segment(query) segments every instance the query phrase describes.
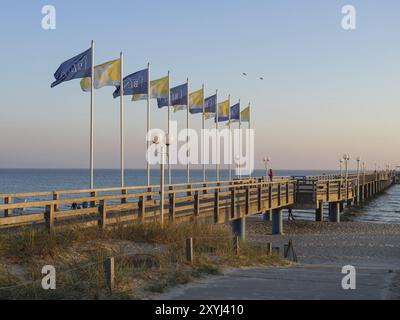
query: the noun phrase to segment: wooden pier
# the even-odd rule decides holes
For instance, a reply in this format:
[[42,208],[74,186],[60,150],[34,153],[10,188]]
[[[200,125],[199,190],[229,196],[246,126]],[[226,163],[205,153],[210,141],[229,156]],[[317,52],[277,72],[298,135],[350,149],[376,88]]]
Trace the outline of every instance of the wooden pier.
[[[393,171],[386,171],[355,175],[351,173],[347,178],[336,175],[293,177],[280,177],[268,182],[265,177],[226,181],[216,181],[166,185],[162,194],[159,185],[112,188],[5,194],[0,194],[0,211],[5,213],[0,218],[0,228],[9,228],[27,225],[44,226],[51,230],[58,227],[74,225],[106,227],[112,225],[128,223],[135,221],[144,221],[158,220],[174,222],[186,220],[193,221],[200,219],[205,219],[213,223],[232,223],[237,233],[242,234],[244,217],[263,213],[273,219],[274,233],[282,233],[282,209],[313,209],[316,213],[316,221],[323,221],[324,202],[329,204],[329,217],[331,221],[339,222],[343,204],[349,205],[358,204],[374,196],[399,181],[399,174]],[[164,210],[161,216],[161,199],[164,199]]]

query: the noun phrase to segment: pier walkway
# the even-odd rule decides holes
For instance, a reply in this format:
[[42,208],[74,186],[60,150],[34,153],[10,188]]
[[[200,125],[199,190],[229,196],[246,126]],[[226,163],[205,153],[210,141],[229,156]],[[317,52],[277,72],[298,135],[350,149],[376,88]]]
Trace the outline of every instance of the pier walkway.
[[400,179],[396,171],[383,171],[357,175],[351,174],[346,177],[335,175],[330,175],[299,177],[278,177],[269,182],[265,177],[240,179],[229,181],[213,181],[166,185],[162,191],[159,185],[130,187],[21,193],[13,194],[0,194],[0,212],[4,213],[0,218],[0,229],[28,225],[38,225],[45,226],[50,230],[59,226],[77,225],[106,227],[110,225],[128,223],[133,221],[168,220],[172,222],[187,220],[205,219],[215,223],[224,223],[231,222],[235,233],[244,238],[245,217],[258,214],[264,214],[266,218],[273,221],[273,234],[283,233],[282,218],[282,209],[315,209],[317,221],[323,221],[323,203],[329,203],[329,216],[331,221],[339,222],[344,202],[348,205],[360,203],[378,194]]

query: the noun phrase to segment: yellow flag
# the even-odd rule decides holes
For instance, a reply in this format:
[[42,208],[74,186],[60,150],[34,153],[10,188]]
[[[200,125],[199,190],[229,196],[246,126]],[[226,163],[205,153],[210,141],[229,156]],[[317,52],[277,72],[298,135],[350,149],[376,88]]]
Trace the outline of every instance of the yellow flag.
[[154,98],[168,98],[169,82],[169,77],[168,76],[155,80],[151,81],[151,97]]
[[248,106],[248,107],[241,111],[240,118],[241,116],[241,121],[244,122],[249,122],[250,120],[250,106]]
[[[168,98],[169,82],[169,77],[167,76],[159,79],[153,80],[150,83],[150,90],[151,94],[150,97],[153,98],[157,99],[162,98]],[[135,101],[147,99],[147,94],[136,94],[132,96],[132,101]]]
[[[94,67],[94,88],[99,89],[105,86],[116,86],[120,84],[121,72],[120,74],[121,68],[121,63],[120,59],[116,59]],[[81,80],[80,84],[83,91],[87,92],[91,92],[91,77],[86,77]]]
[[190,93],[189,98],[189,104],[190,106],[189,111],[192,113],[202,113],[203,111],[203,106],[204,96],[203,89],[201,89]]
[[218,117],[219,121],[224,121],[229,120],[229,100],[226,100],[218,104]]

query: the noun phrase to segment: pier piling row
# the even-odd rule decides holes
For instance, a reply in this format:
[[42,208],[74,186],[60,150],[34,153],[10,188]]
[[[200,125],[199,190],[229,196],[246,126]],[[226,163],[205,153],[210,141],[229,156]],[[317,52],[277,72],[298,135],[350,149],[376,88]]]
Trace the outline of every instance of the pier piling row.
[[[347,179],[336,175],[289,177],[277,177],[272,181],[268,181],[264,178],[250,178],[227,181],[213,181],[166,185],[161,191],[159,185],[93,189],[7,194],[0,194],[0,212],[4,212],[0,219],[0,228],[10,228],[31,225],[46,228],[50,231],[59,227],[72,225],[77,226],[106,228],[113,225],[130,223],[134,221],[144,222],[151,221],[159,221],[163,223],[175,223],[181,221],[196,221],[200,219],[214,223],[231,223],[234,235],[245,240],[245,218],[251,215],[262,214],[265,220],[272,221],[272,234],[283,234],[282,209],[315,209],[315,221],[322,222],[324,217],[324,204],[329,204],[329,221],[338,222],[345,205],[360,204],[383,191],[395,183],[400,183],[399,175],[395,170],[357,175],[349,175]],[[161,211],[161,203],[165,204]]]

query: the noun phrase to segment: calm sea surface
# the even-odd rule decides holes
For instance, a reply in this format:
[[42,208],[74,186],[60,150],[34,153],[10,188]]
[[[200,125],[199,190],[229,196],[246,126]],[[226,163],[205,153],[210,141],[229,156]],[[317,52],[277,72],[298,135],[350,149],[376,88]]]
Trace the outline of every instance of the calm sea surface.
[[[10,193],[44,191],[76,189],[87,188],[89,181],[88,170],[80,169],[0,169],[0,193]],[[363,207],[351,209],[347,214],[350,219],[360,221],[366,221],[380,223],[390,222],[393,223],[400,223],[400,185],[395,185],[379,196],[365,204]],[[95,188],[120,186],[120,170],[108,169],[95,170]],[[145,185],[147,180],[147,175],[146,170],[126,170],[125,175],[125,183],[127,186],[138,185]],[[287,170],[276,170],[274,174],[286,176],[299,175],[316,175],[333,173],[333,171]],[[173,182],[186,182],[186,170],[173,170]],[[202,170],[191,170],[191,181],[202,181]],[[314,219],[314,214],[310,212],[300,211],[296,211],[295,216],[307,219]],[[159,170],[152,170],[152,183],[159,184]],[[210,180],[215,180],[215,171],[207,170],[207,178]],[[229,175],[227,171],[221,170],[221,179],[227,179]],[[254,176],[260,176],[264,174],[264,170],[259,170],[254,172]]]

